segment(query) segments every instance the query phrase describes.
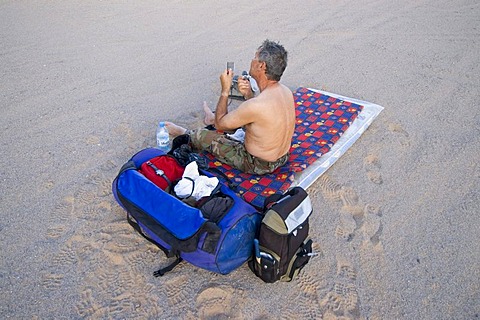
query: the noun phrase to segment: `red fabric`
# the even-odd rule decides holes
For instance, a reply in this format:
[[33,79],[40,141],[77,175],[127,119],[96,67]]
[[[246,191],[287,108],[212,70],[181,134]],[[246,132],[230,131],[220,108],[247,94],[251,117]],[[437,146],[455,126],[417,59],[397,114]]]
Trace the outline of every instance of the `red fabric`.
[[[164,171],[164,173],[172,183],[177,180],[181,179],[184,172],[184,168],[179,164],[175,158],[169,155],[163,155],[156,157],[149,160],[155,167]],[[164,190],[168,187],[167,181],[161,176],[157,175],[154,169],[145,162],[141,166],[140,171],[145,177],[151,181],[160,188]]]

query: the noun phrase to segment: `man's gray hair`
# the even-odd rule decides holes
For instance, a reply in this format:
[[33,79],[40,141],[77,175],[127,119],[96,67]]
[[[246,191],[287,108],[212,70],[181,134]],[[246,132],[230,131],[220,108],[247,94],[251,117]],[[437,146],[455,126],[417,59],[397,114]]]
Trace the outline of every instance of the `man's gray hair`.
[[271,41],[267,39],[262,44],[257,50],[258,56],[258,60],[266,63],[266,73],[267,79],[272,80],[278,81],[280,80],[287,65],[287,56],[288,54],[284,47],[277,42]]

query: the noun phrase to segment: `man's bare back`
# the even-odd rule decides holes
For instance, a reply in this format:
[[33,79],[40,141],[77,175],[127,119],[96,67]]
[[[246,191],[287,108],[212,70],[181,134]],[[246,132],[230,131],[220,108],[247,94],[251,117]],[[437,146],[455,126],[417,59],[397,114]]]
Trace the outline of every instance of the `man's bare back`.
[[290,149],[291,141],[295,126],[295,112],[293,96],[292,92],[286,87],[280,83],[276,83],[266,88],[256,97],[244,102],[239,108],[245,107],[250,109],[253,115],[253,122],[249,123],[244,126],[245,132],[245,146],[248,152],[252,155],[267,161],[274,161],[287,153]]

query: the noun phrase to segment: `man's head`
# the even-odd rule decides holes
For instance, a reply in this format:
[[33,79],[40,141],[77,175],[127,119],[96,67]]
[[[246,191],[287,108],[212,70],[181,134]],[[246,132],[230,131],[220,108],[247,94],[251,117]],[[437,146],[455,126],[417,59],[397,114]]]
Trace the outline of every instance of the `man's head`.
[[280,80],[287,65],[287,52],[284,47],[277,42],[271,41],[267,39],[262,44],[257,50],[255,58],[259,63],[265,63],[266,67],[265,73],[268,80],[280,81]]

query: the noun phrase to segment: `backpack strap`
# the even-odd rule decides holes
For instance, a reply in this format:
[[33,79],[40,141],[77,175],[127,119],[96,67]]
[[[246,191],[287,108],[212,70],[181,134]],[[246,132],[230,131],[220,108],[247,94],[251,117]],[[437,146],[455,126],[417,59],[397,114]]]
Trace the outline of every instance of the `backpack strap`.
[[264,213],[276,202],[287,196],[294,196],[300,192],[306,193],[305,192],[302,188],[298,187],[295,187],[291,188],[283,194],[276,193],[269,196],[264,200],[263,213]]
[[263,213],[265,213],[274,203],[278,201],[284,196],[283,194],[275,193],[265,198],[263,208]]
[[[206,238],[203,245],[203,250],[207,252],[212,254],[214,253],[220,237],[221,233],[221,229],[214,223],[210,222],[206,222],[202,228],[203,230],[207,232]],[[156,271],[152,274],[156,277],[159,277],[172,270],[183,260],[179,255],[179,250],[172,248],[166,256],[169,257],[175,255],[176,259],[172,263],[167,266]]]
[[156,271],[153,273],[154,277],[158,277],[162,276],[166,273],[174,269],[179,263],[183,261],[182,257],[176,256],[176,259],[169,265]]

